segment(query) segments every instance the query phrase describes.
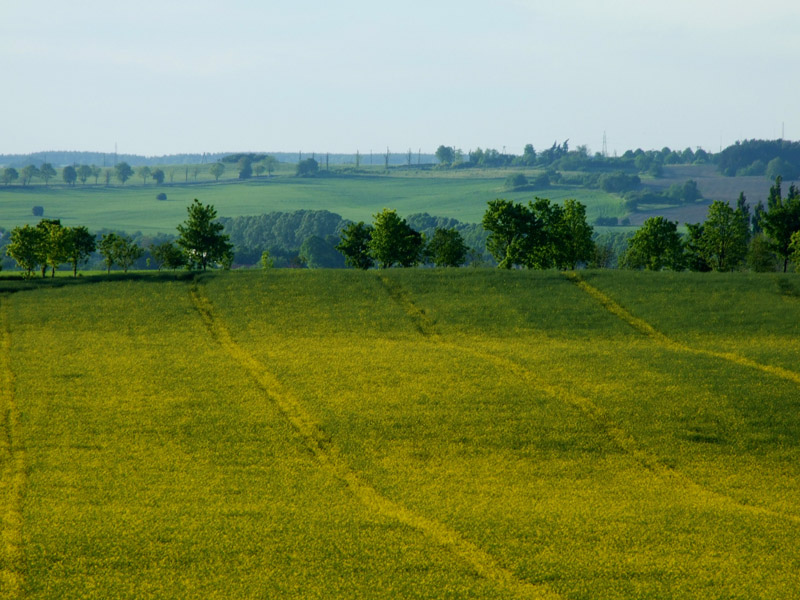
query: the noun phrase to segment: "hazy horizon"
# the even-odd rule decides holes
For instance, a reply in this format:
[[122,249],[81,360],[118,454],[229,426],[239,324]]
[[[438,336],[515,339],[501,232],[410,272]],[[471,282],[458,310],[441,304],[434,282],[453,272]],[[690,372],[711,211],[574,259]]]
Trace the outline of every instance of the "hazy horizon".
[[45,0],[36,4],[8,3],[0,23],[0,58],[5,67],[6,90],[1,96],[0,155],[51,151],[117,152],[144,156],[249,151],[338,153],[433,152],[441,143],[466,150],[489,147],[517,154],[530,142],[538,151],[569,138],[571,147],[586,144],[592,152],[601,151],[605,131],[608,153],[637,149],[701,147],[712,152],[743,139],[798,138],[800,122],[795,106],[800,84],[789,76],[800,53],[800,6],[779,0],[727,9],[707,0],[681,0],[655,6],[622,0],[549,2],[536,0],[409,2],[386,4],[349,0],[334,4],[312,0],[299,7],[286,3],[233,0],[225,5],[204,0],[170,5],[149,1],[120,5],[90,0],[76,7]]

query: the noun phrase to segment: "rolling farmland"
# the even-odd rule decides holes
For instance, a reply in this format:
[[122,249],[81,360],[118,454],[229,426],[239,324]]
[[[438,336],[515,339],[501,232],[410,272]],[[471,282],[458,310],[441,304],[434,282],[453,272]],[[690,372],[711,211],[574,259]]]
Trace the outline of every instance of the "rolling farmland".
[[2,394],[0,599],[14,598],[647,598],[789,598],[796,595],[800,565],[800,342],[800,286],[795,275],[581,272],[579,276],[548,272],[464,270],[291,271],[104,277],[37,283],[0,280]]
[[[196,198],[215,206],[220,216],[231,217],[304,209],[329,210],[347,219],[371,221],[372,215],[387,207],[395,209],[402,215],[426,212],[433,215],[455,218],[463,222],[480,222],[488,201],[500,197],[524,203],[538,195],[558,201],[573,197],[586,204],[590,220],[599,216],[621,216],[624,212],[620,197],[597,190],[588,190],[570,186],[556,186],[533,192],[509,192],[503,188],[507,171],[495,170],[473,174],[430,172],[414,175],[404,174],[302,179],[291,176],[263,177],[243,182],[231,181],[191,183],[159,186],[137,185],[134,180],[123,186],[86,185],[73,187],[36,185],[0,187],[0,204],[3,208],[2,227],[9,229],[25,223],[36,224],[40,219],[32,215],[32,206],[43,206],[45,218],[58,218],[66,226],[84,225],[93,231],[104,228],[149,234],[174,233],[176,225],[185,219],[187,206]],[[167,201],[156,200],[157,193],[167,194]]]

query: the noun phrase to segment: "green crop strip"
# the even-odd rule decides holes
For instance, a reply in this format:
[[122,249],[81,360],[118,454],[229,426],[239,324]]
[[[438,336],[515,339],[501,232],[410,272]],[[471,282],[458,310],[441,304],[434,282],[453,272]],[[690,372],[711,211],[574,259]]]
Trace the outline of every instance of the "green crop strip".
[[542,585],[535,586],[518,578],[510,571],[499,564],[491,555],[463,537],[456,531],[439,522],[416,513],[383,495],[356,473],[348,467],[332,440],[327,436],[314,418],[304,407],[302,401],[289,390],[261,363],[235,341],[224,324],[216,315],[212,304],[195,282],[190,291],[191,299],[205,325],[214,338],[229,354],[255,381],[261,390],[271,399],[294,428],[302,441],[314,455],[321,465],[333,472],[336,477],[345,482],[352,493],[365,506],[378,514],[398,521],[421,532],[451,552],[473,568],[478,575],[496,584],[519,598],[544,599],[554,599],[562,597],[549,588]]
[[0,297],[0,599],[9,600],[21,597],[24,579],[22,502],[25,485],[25,453],[20,433],[19,411],[15,399],[15,382],[10,363],[11,343],[7,310],[8,297]]

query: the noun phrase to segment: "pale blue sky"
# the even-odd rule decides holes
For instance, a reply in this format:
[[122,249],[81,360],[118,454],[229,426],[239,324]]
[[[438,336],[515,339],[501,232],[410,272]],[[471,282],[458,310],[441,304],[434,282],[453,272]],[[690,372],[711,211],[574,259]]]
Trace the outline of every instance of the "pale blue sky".
[[527,142],[541,149],[566,139],[599,152],[605,130],[610,150],[700,147],[714,151],[739,139],[780,137],[783,124],[787,139],[800,139],[800,2],[765,0],[755,3],[696,0],[646,1],[537,0],[368,2],[360,0],[286,2],[233,0],[107,2],[98,0],[17,2],[0,0],[0,153],[23,153],[44,150],[114,151],[151,155],[249,150],[323,152],[434,150],[441,143],[467,150],[481,146],[520,153]]

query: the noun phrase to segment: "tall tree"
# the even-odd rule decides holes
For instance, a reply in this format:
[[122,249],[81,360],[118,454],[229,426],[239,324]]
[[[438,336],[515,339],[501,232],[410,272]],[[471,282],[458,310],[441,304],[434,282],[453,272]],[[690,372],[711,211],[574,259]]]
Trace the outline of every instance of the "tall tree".
[[129,164],[125,162],[121,162],[114,166],[116,178],[124,185],[127,180],[133,175],[133,170]]
[[510,269],[515,265],[522,265],[526,262],[533,242],[541,235],[542,224],[529,207],[503,199],[497,199],[488,202],[488,207],[482,218],[482,224],[485,230],[490,232],[485,246],[498,263],[498,267]]
[[77,172],[75,168],[71,166],[65,166],[62,171],[62,177],[65,183],[70,186],[74,186],[74,185],[77,180]]
[[791,253],[790,258],[794,264],[797,271],[800,271],[800,230],[791,235],[789,249]]
[[66,244],[68,261],[73,265],[73,276],[77,278],[77,271],[78,265],[86,260],[96,250],[96,240],[95,236],[91,234],[85,226],[71,227],[66,229],[67,237]]
[[68,239],[67,230],[61,224],[59,219],[42,219],[37,226],[42,232],[42,255],[44,260],[40,265],[43,277],[48,266],[52,268],[51,277],[54,277],[55,271],[58,266],[67,261],[69,257],[68,248]]
[[427,247],[427,255],[436,267],[458,267],[464,264],[469,249],[459,231],[454,228],[448,229],[437,227]]
[[398,216],[395,210],[385,209],[380,213],[374,215],[374,222],[372,234],[369,244],[370,253],[380,268],[388,268],[396,264],[406,268],[416,265],[420,261],[424,247],[424,241],[420,233],[411,228],[406,221]]
[[23,186],[27,186],[31,182],[34,177],[38,177],[40,172],[38,168],[34,165],[29,165],[22,168],[20,173],[22,180]]
[[116,263],[116,252],[115,248],[117,244],[117,240],[121,237],[117,234],[113,232],[107,234],[103,234],[97,249],[103,258],[103,261],[107,268],[107,273],[110,273],[110,269]]
[[761,216],[761,226],[771,241],[773,250],[783,259],[783,272],[787,271],[790,253],[789,246],[791,242],[791,237],[796,231],[800,231],[800,192],[795,186],[791,184],[787,198],[783,198],[781,190],[781,180],[779,176],[771,188],[768,200],[768,211]]
[[11,232],[10,242],[6,248],[7,255],[15,260],[20,268],[24,269],[26,278],[30,278],[33,272],[46,259],[43,252],[44,238],[44,232],[39,227],[28,225],[14,228]]
[[150,252],[152,257],[156,264],[157,269],[160,271],[162,267],[170,269],[176,269],[185,266],[186,259],[184,253],[170,241],[155,245],[150,245]]
[[185,252],[188,264],[194,267],[198,266],[204,270],[211,264],[221,261],[232,252],[232,246],[229,242],[229,236],[222,233],[224,226],[216,221],[217,213],[212,205],[203,205],[195,198],[193,202],[187,209],[188,217],[186,222],[178,226],[179,237],[177,243]]
[[124,274],[143,254],[143,249],[133,242],[132,238],[125,236],[118,236],[113,248],[114,256],[116,263],[123,268]]
[[361,222],[355,223],[351,223],[344,228],[341,234],[340,242],[336,245],[336,249],[344,255],[346,264],[353,268],[365,270],[373,266],[374,262],[369,252],[369,245],[372,235],[373,226]]
[[456,155],[455,149],[452,147],[441,145],[436,149],[435,155],[442,165],[449,166],[455,161]]
[[559,238],[555,242],[559,249],[559,261],[558,268],[575,270],[579,263],[588,263],[594,255],[593,228],[586,222],[586,206],[574,199],[567,199],[564,203],[561,215],[562,221],[559,230]]
[[215,177],[215,181],[218,181],[220,177],[225,171],[225,165],[221,162],[216,162],[210,166],[209,171],[211,175]]
[[683,251],[681,238],[677,230],[677,222],[672,222],[661,216],[648,218],[641,227],[628,242],[628,248],[622,258],[623,265],[629,268],[644,268],[650,270],[660,270],[664,269],[679,270],[683,269]]
[[15,168],[11,167],[6,167],[3,171],[2,178],[3,184],[7,186],[19,178],[19,174]]
[[317,161],[313,158],[308,158],[301,161],[297,164],[296,171],[296,175],[300,177],[313,177],[318,173],[319,169],[319,165]]
[[151,176],[151,169],[147,166],[141,166],[136,169],[137,175],[142,178],[143,184],[144,185],[146,184],[146,180]]
[[76,174],[79,181],[83,184],[85,184],[87,179],[92,176],[93,172],[92,166],[84,165],[80,165],[76,170]]
[[50,163],[43,163],[39,171],[39,176],[45,181],[45,185],[49,185],[49,180],[56,176],[56,171]]
[[165,174],[163,170],[159,168],[156,168],[151,171],[151,176],[158,186],[163,184],[165,178]]
[[714,201],[709,208],[700,243],[704,258],[714,271],[730,271],[738,267],[744,260],[747,253],[749,233],[746,226],[746,218],[740,209],[733,210],[726,202]]

